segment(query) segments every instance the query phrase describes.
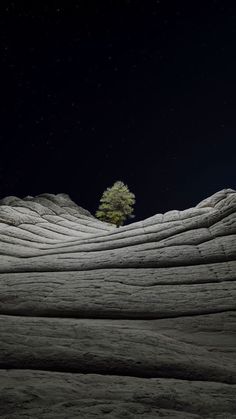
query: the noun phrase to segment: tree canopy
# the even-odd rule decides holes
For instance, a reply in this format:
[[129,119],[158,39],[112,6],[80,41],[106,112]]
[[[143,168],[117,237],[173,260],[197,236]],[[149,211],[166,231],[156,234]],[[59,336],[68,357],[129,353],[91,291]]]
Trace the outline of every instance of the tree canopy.
[[132,206],[134,205],[135,201],[135,195],[129,191],[128,186],[121,181],[116,181],[112,187],[108,187],[104,192],[100,200],[100,204],[95,216],[102,221],[105,221],[114,224],[118,227],[124,224],[124,221],[128,218],[132,218],[136,217],[132,214],[133,210]]

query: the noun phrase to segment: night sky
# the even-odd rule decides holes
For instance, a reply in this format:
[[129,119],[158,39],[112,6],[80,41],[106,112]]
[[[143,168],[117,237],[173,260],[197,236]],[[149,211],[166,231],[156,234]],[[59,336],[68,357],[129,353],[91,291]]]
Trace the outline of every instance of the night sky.
[[117,180],[122,180],[136,196],[134,222],[168,210],[189,208],[208,196],[224,188],[236,188],[235,165],[236,145],[236,3],[224,1],[193,2],[189,1],[121,1],[70,1],[27,2],[0,2],[0,68],[1,72],[0,111],[0,198],[10,195],[21,197],[43,193],[67,193],[79,205],[95,214],[102,192]]

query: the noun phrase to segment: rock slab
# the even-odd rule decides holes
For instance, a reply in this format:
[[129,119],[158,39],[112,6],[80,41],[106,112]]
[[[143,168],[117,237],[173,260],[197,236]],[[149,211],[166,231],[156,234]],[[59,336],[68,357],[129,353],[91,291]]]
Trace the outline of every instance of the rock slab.
[[22,199],[11,196],[0,200],[0,418],[164,418],[236,418],[236,190],[224,189],[205,199],[194,207],[183,211],[170,211],[117,229],[112,225],[99,221],[87,211],[77,205],[65,194],[42,194],[35,197],[28,196]]

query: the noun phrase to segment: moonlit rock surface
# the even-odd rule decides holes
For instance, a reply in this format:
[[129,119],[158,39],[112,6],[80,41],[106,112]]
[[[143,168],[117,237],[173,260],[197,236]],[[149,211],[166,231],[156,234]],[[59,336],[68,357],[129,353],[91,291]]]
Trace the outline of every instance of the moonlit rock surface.
[[22,199],[12,196],[0,200],[0,418],[11,418],[75,418],[208,418],[227,419],[236,418],[236,190],[224,189],[205,199],[194,207],[183,211],[173,210],[117,229],[114,225],[99,221],[86,210],[76,205],[66,194],[29,196]]

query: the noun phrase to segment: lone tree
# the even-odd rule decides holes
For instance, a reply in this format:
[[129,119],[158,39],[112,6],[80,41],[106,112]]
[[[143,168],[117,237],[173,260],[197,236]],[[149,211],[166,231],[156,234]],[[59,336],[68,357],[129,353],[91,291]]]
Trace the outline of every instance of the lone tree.
[[129,191],[128,186],[121,181],[116,181],[112,187],[108,188],[103,194],[100,200],[101,204],[96,212],[95,216],[102,221],[110,222],[118,227],[122,225],[127,218],[134,218],[132,205],[134,205],[135,201],[135,195]]

